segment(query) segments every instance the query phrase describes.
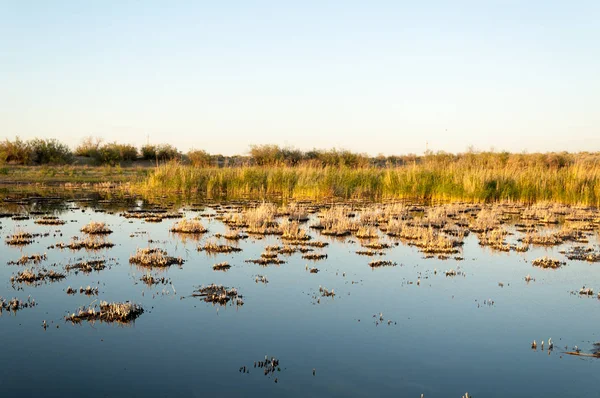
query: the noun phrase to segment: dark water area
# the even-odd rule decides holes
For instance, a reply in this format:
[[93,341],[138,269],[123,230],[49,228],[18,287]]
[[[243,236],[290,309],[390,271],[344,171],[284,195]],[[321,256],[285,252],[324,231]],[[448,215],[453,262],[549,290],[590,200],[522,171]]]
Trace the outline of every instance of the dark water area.
[[[0,219],[0,297],[36,300],[36,307],[1,312],[0,395],[5,396],[215,396],[362,397],[385,396],[418,397],[461,397],[467,392],[474,397],[598,397],[597,374],[600,369],[600,359],[564,355],[575,346],[588,353],[600,338],[599,263],[566,259],[560,250],[574,246],[571,242],[549,247],[532,245],[528,252],[499,252],[479,245],[476,233],[467,235],[459,254],[464,260],[428,258],[418,248],[379,232],[379,241],[392,244],[382,257],[357,256],[363,241],[351,235],[339,239],[321,235],[321,231],[308,228],[318,222],[317,212],[300,225],[312,238],[329,244],[314,251],[328,256],[320,261],[303,260],[301,252],[278,256],[285,264],[264,266],[244,261],[259,258],[267,245],[286,245],[277,235],[253,235],[236,243],[213,237],[229,230],[216,216],[219,208],[199,205],[171,208],[189,219],[198,217],[209,232],[193,237],[168,232],[177,219],[165,219],[157,223],[122,216],[122,211],[142,208],[148,204],[132,199],[115,202],[65,200],[50,200],[4,203],[0,211],[21,214],[48,212],[67,222],[56,226],[35,224],[42,214],[30,214],[28,220]],[[64,319],[79,308],[102,301],[138,303],[145,311],[132,323],[82,322],[76,325]],[[79,230],[91,221],[104,222],[114,232],[105,238],[116,246],[92,251],[51,248],[58,243],[85,236]],[[185,263],[156,271],[128,263],[138,248],[164,248],[170,256],[181,257]],[[214,283],[234,288],[243,296],[243,306],[211,304],[191,295],[200,286]],[[35,284],[11,283],[11,278],[24,269],[42,269],[64,272],[66,279]],[[67,264],[98,258],[106,259],[106,269],[88,273],[64,270]],[[8,246],[5,238],[20,231],[48,234],[25,246]],[[239,247],[241,252],[210,254],[196,249],[210,240]],[[567,262],[557,270],[532,267],[532,260],[546,255]],[[46,253],[47,259],[36,265],[10,265],[6,263],[34,253]],[[253,363],[265,360],[265,356],[278,358],[278,369],[267,375]],[[99,296],[67,295],[67,288],[89,287],[98,287]],[[148,274],[169,279],[169,283],[148,286],[139,279]],[[371,268],[368,263],[379,258],[396,262],[396,266]],[[598,231],[589,231],[586,246],[598,250]],[[521,236],[509,222],[507,241],[515,242]],[[212,265],[226,261],[232,266],[228,271],[214,271]],[[540,342],[552,338],[554,350],[541,349]],[[577,294],[583,285],[595,289],[591,296]],[[322,297],[319,286],[335,291],[334,297]],[[460,270],[457,276],[445,276],[448,269]],[[257,275],[266,276],[268,283],[257,282]],[[552,225],[541,228],[553,231],[561,227]],[[308,272],[307,267],[318,267],[319,273]],[[534,339],[538,344],[536,351],[530,348]],[[526,274],[535,279],[526,283]]]

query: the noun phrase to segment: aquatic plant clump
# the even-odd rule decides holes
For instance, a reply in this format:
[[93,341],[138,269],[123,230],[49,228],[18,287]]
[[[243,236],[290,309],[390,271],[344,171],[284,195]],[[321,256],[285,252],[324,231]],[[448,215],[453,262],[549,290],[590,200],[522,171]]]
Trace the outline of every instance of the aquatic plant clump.
[[372,268],[385,267],[391,266],[395,266],[398,264],[397,263],[387,260],[378,260],[374,261],[370,261],[369,266]]
[[58,243],[54,246],[60,249],[81,250],[81,249],[92,250],[97,250],[109,248],[113,247],[115,245],[113,243],[102,239],[96,239],[87,237],[89,238],[81,240],[76,238],[67,244],[68,243]]
[[74,270],[78,270],[87,273],[94,271],[100,271],[106,268],[106,260],[102,259],[92,260],[82,261],[71,264],[66,265],[65,268],[67,271]]
[[320,260],[327,258],[327,254],[313,253],[306,253],[308,254],[303,254],[302,257],[304,259],[311,260],[315,261]]
[[34,221],[35,224],[42,225],[50,225],[54,226],[63,225],[67,222],[63,220],[61,220],[57,217],[53,216],[46,216],[41,218]]
[[37,272],[27,269],[17,273],[17,274],[11,277],[11,283],[33,283],[46,280],[51,281],[57,281],[65,278],[66,276],[64,274],[51,270],[42,269]]
[[538,258],[533,260],[532,263],[534,266],[543,268],[548,269],[548,268],[553,269],[557,269],[566,264],[565,262],[547,257],[541,257],[543,258]]
[[34,299],[32,299],[30,295],[26,300],[22,300],[15,298],[8,300],[0,296],[0,315],[4,311],[10,311],[15,312],[21,310],[25,308],[30,308],[36,306],[37,304]]
[[218,271],[226,271],[230,269],[231,267],[232,266],[228,263],[226,262],[223,262],[213,265],[213,270]]
[[170,230],[170,232],[184,234],[200,234],[205,233],[208,231],[199,220],[191,220],[185,219],[177,222],[173,226]]
[[19,232],[12,235],[10,235],[6,238],[5,242],[7,245],[20,246],[31,244],[35,235],[30,233],[24,232]]
[[240,306],[244,304],[241,296],[235,288],[229,288],[222,285],[211,284],[207,286],[202,286],[192,293],[192,297],[200,297],[206,302],[221,305],[223,306],[230,302],[236,306]]
[[156,277],[152,275],[149,273],[147,273],[140,278],[140,280],[149,286],[160,284],[166,285],[171,283],[170,279],[163,277]]
[[168,267],[172,265],[181,265],[185,262],[182,258],[169,256],[166,251],[159,248],[143,248],[141,249],[137,249],[136,253],[130,257],[129,262],[136,265],[148,267]]
[[80,231],[91,235],[104,235],[111,234],[113,231],[109,228],[108,228],[104,222],[97,222],[93,221],[88,224],[83,227],[82,227]]
[[208,242],[203,246],[198,246],[197,250],[200,251],[204,251],[208,253],[224,253],[239,252],[243,250],[237,247],[227,245],[223,245],[212,242]]
[[245,260],[246,263],[252,263],[257,264],[262,266],[275,265],[285,264],[286,262],[287,261],[277,258],[266,258],[262,257],[258,259],[253,259]]
[[47,259],[47,257],[46,253],[42,254],[34,254],[30,256],[24,255],[22,257],[15,261],[10,261],[6,264],[11,265],[26,265],[30,263],[37,264],[38,264]]
[[73,313],[65,317],[65,320],[75,323],[80,323],[84,321],[92,322],[97,320],[110,323],[115,322],[126,324],[132,322],[144,312],[143,308],[139,305],[129,302],[120,303],[120,302],[109,303],[105,301],[102,301],[99,306],[93,305],[95,306],[82,307],[75,313]]

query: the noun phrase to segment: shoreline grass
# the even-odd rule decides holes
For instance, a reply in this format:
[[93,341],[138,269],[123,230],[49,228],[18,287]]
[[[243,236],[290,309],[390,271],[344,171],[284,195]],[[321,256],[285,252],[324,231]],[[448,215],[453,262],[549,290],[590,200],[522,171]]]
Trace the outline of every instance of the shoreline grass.
[[279,197],[286,199],[309,199],[316,200],[339,199],[367,199],[372,200],[405,199],[485,202],[508,201],[531,203],[548,201],[561,203],[600,206],[600,167],[577,164],[560,168],[504,166],[481,167],[457,162],[446,164],[418,165],[390,168],[298,167],[275,166],[269,167],[199,168],[172,163],[160,165],[137,188],[149,192],[175,192],[186,195],[200,195],[209,198],[256,198]]
[[482,154],[458,157],[435,155],[415,163],[391,167],[366,166],[354,168],[342,166],[319,166],[303,165],[294,167],[285,165],[218,167],[196,167],[175,162],[165,163],[153,168],[145,168],[70,166],[6,166],[0,174],[0,185],[20,184],[24,186],[40,184],[68,189],[83,187],[87,190],[109,190],[145,195],[170,194],[182,196],[197,196],[212,199],[254,199],[313,200],[356,199],[377,201],[406,199],[426,201],[452,201],[487,202],[510,201],[527,203],[552,202],[577,205],[600,206],[600,159],[588,154],[572,154],[573,160],[562,165],[536,160],[541,154],[522,155]]

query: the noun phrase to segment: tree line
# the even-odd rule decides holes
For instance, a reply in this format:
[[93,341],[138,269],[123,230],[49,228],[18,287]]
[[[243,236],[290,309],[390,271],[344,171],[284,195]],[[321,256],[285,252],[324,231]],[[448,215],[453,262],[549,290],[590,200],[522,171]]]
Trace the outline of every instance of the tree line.
[[475,167],[483,169],[493,167],[535,167],[559,169],[577,164],[588,166],[596,166],[600,164],[600,152],[570,153],[566,152],[554,153],[516,153],[488,151],[482,152],[471,149],[463,153],[454,154],[441,151],[436,153],[429,151],[422,155],[380,156],[372,157],[363,153],[357,153],[341,149],[316,149],[304,151],[294,148],[275,145],[252,145],[247,155],[225,156],[195,149],[183,153],[170,144],[147,144],[138,149],[135,145],[112,142],[104,142],[98,138],[87,137],[73,150],[67,145],[55,139],[44,139],[36,138],[24,141],[17,137],[13,140],[6,139],[0,142],[0,164],[29,165],[64,165],[82,163],[81,159],[88,159],[86,164],[105,165],[123,165],[144,161],[156,164],[174,161],[199,167],[274,166],[344,167],[351,168],[415,166],[446,167]]

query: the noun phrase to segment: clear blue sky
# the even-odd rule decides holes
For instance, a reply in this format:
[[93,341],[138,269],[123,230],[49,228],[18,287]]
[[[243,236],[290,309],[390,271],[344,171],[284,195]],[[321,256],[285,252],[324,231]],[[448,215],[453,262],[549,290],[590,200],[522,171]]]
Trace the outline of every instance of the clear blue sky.
[[55,137],[73,146],[89,135],[140,145],[146,141],[171,143],[184,150],[194,147],[222,154],[245,153],[250,144],[272,143],[305,149],[337,147],[374,154],[422,153],[428,140],[430,150],[463,151],[468,147],[513,151],[600,150],[600,1],[507,0],[441,1],[283,1],[92,1],[0,0],[0,138]]

